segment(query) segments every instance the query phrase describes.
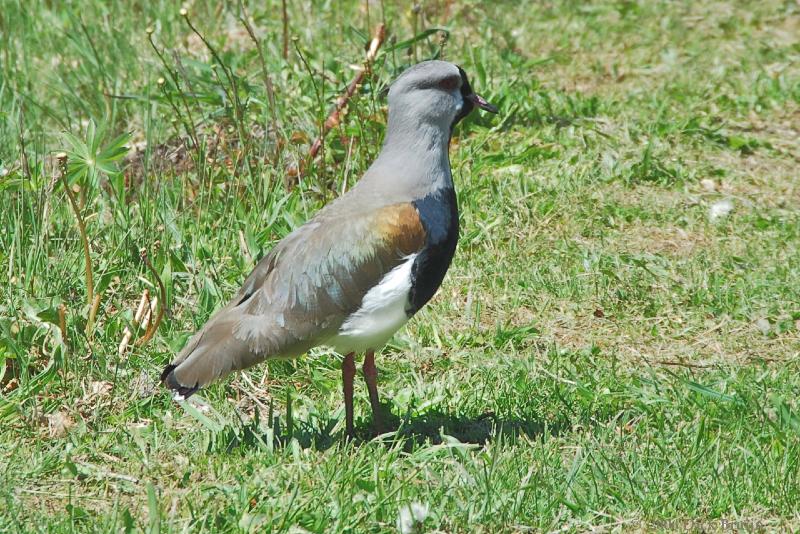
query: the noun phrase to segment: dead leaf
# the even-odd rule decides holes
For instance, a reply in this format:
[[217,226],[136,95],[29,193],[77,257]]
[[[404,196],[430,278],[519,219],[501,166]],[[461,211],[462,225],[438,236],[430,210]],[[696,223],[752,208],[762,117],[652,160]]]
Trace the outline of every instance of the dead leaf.
[[62,411],[60,411],[46,415],[49,435],[52,438],[62,438],[66,436],[71,429],[75,426],[75,422],[71,419],[67,413]]
[[113,388],[113,384],[107,381],[91,381],[89,389],[89,397],[104,397],[108,396]]

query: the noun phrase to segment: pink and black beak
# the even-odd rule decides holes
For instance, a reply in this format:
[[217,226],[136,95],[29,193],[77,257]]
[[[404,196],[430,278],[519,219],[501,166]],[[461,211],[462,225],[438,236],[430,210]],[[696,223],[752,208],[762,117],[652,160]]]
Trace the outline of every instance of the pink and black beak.
[[479,95],[473,92],[473,93],[464,96],[465,99],[469,100],[476,106],[482,109],[491,113],[498,113],[498,108],[487,101]]
[[464,70],[458,66],[462,81],[460,91],[464,102],[461,110],[455,118],[454,124],[458,122],[472,112],[475,107],[482,109],[491,113],[498,113],[498,108],[491,104],[482,97],[473,91]]

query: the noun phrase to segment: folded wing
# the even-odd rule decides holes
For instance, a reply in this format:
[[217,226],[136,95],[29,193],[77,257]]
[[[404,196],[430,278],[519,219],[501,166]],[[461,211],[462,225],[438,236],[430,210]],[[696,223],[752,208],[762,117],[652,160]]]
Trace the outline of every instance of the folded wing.
[[192,337],[182,351],[164,370],[161,379],[167,386],[185,396],[232,371],[247,368],[269,358],[297,356],[334,335],[345,320],[358,309],[365,294],[406,257],[421,250],[425,243],[425,232],[416,209],[411,203],[399,203],[364,212],[339,206],[337,210],[322,209],[312,220],[289,235],[261,260],[231,302],[212,316],[205,326]]

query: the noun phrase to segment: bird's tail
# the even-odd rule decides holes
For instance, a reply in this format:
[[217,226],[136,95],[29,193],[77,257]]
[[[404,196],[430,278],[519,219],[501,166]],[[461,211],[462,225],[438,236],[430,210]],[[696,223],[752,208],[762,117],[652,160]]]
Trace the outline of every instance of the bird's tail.
[[165,367],[160,377],[161,382],[168,388],[187,398],[199,389],[235,370],[243,368],[242,364],[243,356],[250,352],[245,343],[234,335],[235,318],[228,317],[224,309],[218,316],[209,321],[207,325],[193,336],[173,361]]

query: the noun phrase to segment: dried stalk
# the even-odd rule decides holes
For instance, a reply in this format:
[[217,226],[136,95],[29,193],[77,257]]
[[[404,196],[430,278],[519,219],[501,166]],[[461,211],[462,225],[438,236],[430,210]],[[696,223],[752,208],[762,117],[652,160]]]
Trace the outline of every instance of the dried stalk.
[[[149,308],[148,304],[149,302],[149,290],[145,288],[134,316],[133,324],[138,327],[142,320],[146,308]],[[123,332],[123,337],[118,348],[118,354],[122,357],[130,342],[130,340],[133,334],[132,330],[126,326]]]
[[31,181],[31,173],[29,161],[27,156],[25,139],[24,134],[24,105],[20,103],[18,122],[19,122],[18,139],[19,143],[23,174],[27,180]]
[[254,261],[252,256],[247,245],[243,232],[239,229],[238,235],[239,239],[239,243],[242,253],[246,259],[249,265],[253,265]]
[[378,51],[384,40],[386,32],[385,25],[381,23],[376,29],[361,70],[357,74],[351,82],[344,93],[337,100],[333,109],[330,113],[323,126],[322,132],[312,145],[309,151],[309,160],[313,160],[317,155],[324,143],[324,138],[328,131],[336,127],[341,121],[342,112],[347,105],[349,101],[356,92],[370,70]]
[[58,311],[59,329],[61,333],[62,339],[65,344],[68,342],[67,336],[66,317],[66,307],[62,302],[58,307]]
[[99,308],[100,303],[102,294],[97,292],[94,297],[89,312],[86,327],[86,332],[89,336],[93,329],[96,317],[97,312]]
[[[154,335],[163,318],[166,302],[166,289],[159,275],[150,262],[146,249],[142,249],[140,252],[140,257],[146,265],[158,284],[162,303],[158,310],[155,320],[148,326],[144,335],[144,336],[137,341],[137,345],[143,345],[149,341]],[[156,299],[153,299],[151,306],[151,312],[154,312]]]
[[[413,35],[419,35],[419,21],[420,17],[421,7],[419,3],[414,3],[411,8],[411,12],[413,20]],[[416,43],[412,43],[411,48],[414,58],[415,63],[419,62],[418,53],[418,49]]]
[[[156,312],[158,301],[158,297],[153,297],[149,301],[144,311],[141,321],[140,325],[140,329],[144,329],[147,333],[152,325],[151,321],[153,316]],[[138,345],[141,345],[144,338],[140,338],[137,342]]]
[[289,39],[288,20],[288,16],[286,0],[281,0],[282,8],[282,16],[283,38],[283,59],[288,60]]

